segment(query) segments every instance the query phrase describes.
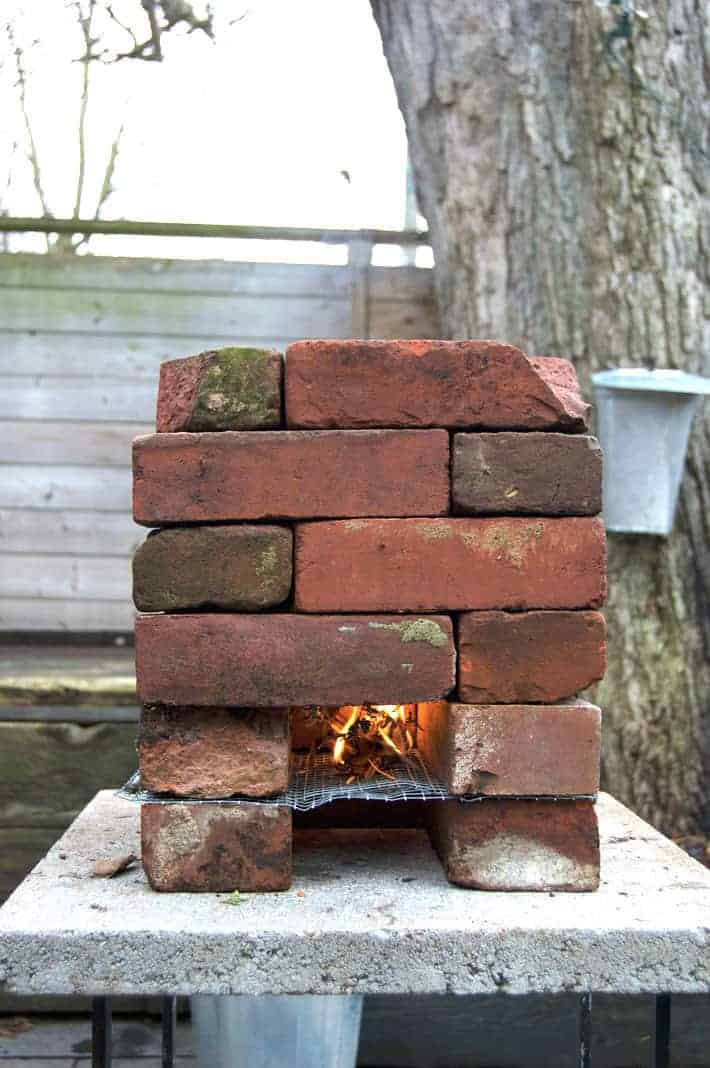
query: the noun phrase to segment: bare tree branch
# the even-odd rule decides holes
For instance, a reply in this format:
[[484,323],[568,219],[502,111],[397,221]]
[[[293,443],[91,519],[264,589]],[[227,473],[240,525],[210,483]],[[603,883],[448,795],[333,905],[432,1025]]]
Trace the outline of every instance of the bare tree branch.
[[[86,165],[86,124],[89,96],[89,62],[87,58],[83,63],[83,69],[78,133],[79,155],[79,160],[74,210],[74,217],[78,219],[81,215],[81,203],[84,189]],[[85,13],[80,0],[76,0],[74,4],[85,45],[85,51],[87,56],[91,49],[92,39],[91,31],[96,0],[88,0],[88,9]]]
[[[12,23],[8,21],[6,25],[6,34],[15,59],[17,79],[16,83],[18,90],[21,111],[27,137],[27,157],[31,166],[34,186],[44,217],[51,217],[52,215],[43,187],[38,153],[28,109],[27,96],[27,76],[24,64],[22,49],[17,41]],[[48,252],[51,247],[50,235],[46,235],[45,239]]]
[[152,62],[161,62],[164,57],[162,36],[180,25],[187,26],[188,33],[201,32],[214,41],[214,13],[211,3],[206,3],[204,16],[198,15],[193,4],[187,0],[135,0],[136,8],[147,22],[148,36],[140,41],[133,28],[117,15],[112,4],[107,3],[104,9],[112,23],[130,38],[130,47],[123,51],[116,52],[106,48],[95,50],[97,41],[93,40],[81,60],[98,60],[109,63],[129,59],[136,59]]
[[[101,187],[97,201],[97,205],[93,217],[95,221],[99,219],[104,205],[114,191],[113,180],[121,142],[125,128],[122,122],[112,143]],[[75,252],[90,240],[90,235],[83,234],[73,246]]]
[[142,6],[148,18],[151,36],[148,42],[146,42],[150,49],[149,54],[143,57],[158,61],[162,61],[161,32],[156,12],[156,4],[155,0],[141,0]]
[[120,144],[124,133],[124,125],[121,124],[113,141],[108,160],[101,189],[99,195],[95,212],[94,219],[98,220],[100,216],[102,208],[114,190],[113,179],[120,148]]

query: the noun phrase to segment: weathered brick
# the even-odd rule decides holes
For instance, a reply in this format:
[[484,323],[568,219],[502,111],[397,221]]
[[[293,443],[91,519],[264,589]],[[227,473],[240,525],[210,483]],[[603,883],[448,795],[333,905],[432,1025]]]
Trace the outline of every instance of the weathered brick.
[[458,695],[461,701],[475,703],[517,702],[553,702],[578,693],[603,677],[606,658],[606,629],[604,617],[596,611],[562,611],[517,612],[487,611],[461,614],[458,623]]
[[235,801],[223,803],[150,803],[141,805],[142,862],[152,890],[171,892],[260,892],[289,889],[292,872],[292,831],[291,810],[285,806]]
[[246,430],[275,428],[281,425],[282,356],[274,350],[243,347],[227,347],[190,357],[164,362],[160,368],[156,424],[157,432]]
[[448,617],[350,616],[179,614],[138,617],[136,621],[136,664],[139,700],[144,704],[188,705],[222,707],[277,707],[299,705],[339,705],[364,702],[393,703],[433,700],[446,695],[454,685],[455,655],[451,621]]
[[454,434],[452,474],[452,494],[454,510],[462,514],[535,514],[553,516],[595,515],[601,511],[602,452],[596,439],[586,435],[526,432]]
[[225,526],[202,526],[167,529],[151,533],[135,553],[133,561],[133,596],[137,609],[150,612],[212,607],[243,611],[265,609],[282,603],[290,595],[292,578],[292,531],[286,527],[244,524]]
[[589,407],[582,399],[572,364],[557,358],[529,358],[518,348],[490,340],[454,341],[416,341],[312,340],[293,343],[287,350],[285,366],[285,400],[287,425],[304,428],[435,427],[498,429],[559,429],[578,432],[587,426]]
[[418,611],[498,608],[519,610],[531,608],[573,608],[600,605],[606,592],[604,526],[598,518],[380,519],[298,524],[296,531],[295,566],[295,607],[305,612],[354,611]]
[[141,437],[134,442],[134,518],[145,525],[273,518],[303,518],[393,515],[439,515],[449,511],[449,440],[444,430],[416,431],[375,430],[371,431],[292,431],[251,433],[225,432],[218,434],[160,434]]
[[595,794],[599,786],[601,715],[599,708],[584,701],[572,701],[564,704],[535,705],[466,704],[441,702],[418,705],[418,746],[427,764],[453,794],[560,796]]
[[599,885],[599,839],[596,813],[592,801],[549,801],[486,799],[475,804],[456,801],[434,802],[427,806],[430,837],[443,863],[450,881],[464,887],[495,891],[594,891]]
[[142,787],[157,793],[168,793],[181,797],[222,798],[237,794],[255,797],[264,797],[284,792],[288,787],[290,752],[289,709],[183,708],[148,706],[142,710],[138,743],[139,764]]

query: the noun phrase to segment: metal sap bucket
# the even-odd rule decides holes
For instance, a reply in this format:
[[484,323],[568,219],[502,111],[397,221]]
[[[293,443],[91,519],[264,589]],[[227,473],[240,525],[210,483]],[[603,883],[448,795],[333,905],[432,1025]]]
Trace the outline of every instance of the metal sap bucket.
[[193,1025],[200,1068],[327,1068],[354,1068],[357,1057],[363,998],[359,996],[316,996],[306,995],[258,996],[200,996],[191,999]]
[[594,374],[592,378],[596,411],[597,431],[604,453],[603,512],[607,530],[619,532],[669,535],[672,529],[685,460],[690,428],[700,395],[710,393],[710,379],[673,369],[621,368]]

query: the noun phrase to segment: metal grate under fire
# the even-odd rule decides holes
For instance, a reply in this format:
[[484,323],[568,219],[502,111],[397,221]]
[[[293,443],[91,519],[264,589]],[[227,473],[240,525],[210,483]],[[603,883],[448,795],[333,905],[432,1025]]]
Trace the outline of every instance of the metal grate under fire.
[[[245,804],[282,805],[297,811],[306,812],[338,800],[369,800],[390,802],[455,800],[469,803],[487,800],[485,795],[456,796],[448,792],[442,783],[422,765],[402,766],[389,778],[359,779],[349,784],[333,764],[328,754],[302,754],[294,755],[288,791],[268,798],[252,798],[241,795],[220,799],[211,799],[188,797],[177,798],[172,795],[152,793],[141,788],[139,772],[135,773],[117,793],[119,797],[143,803],[198,804],[228,804],[238,801]],[[575,800],[594,799],[594,795],[575,795]],[[557,797],[536,797],[528,799],[556,801]]]

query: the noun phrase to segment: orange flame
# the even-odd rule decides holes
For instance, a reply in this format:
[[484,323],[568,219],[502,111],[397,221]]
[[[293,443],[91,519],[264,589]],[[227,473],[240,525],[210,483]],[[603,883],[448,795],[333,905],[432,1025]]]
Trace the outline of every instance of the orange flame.
[[[411,716],[411,706],[392,704],[388,705],[366,705],[344,706],[339,708],[330,722],[330,728],[334,738],[332,749],[333,762],[338,766],[350,770],[364,762],[367,767],[366,775],[377,773],[386,774],[376,761],[389,753],[404,760],[408,751],[414,748],[414,738],[407,724]],[[398,740],[392,737],[394,731]]]

